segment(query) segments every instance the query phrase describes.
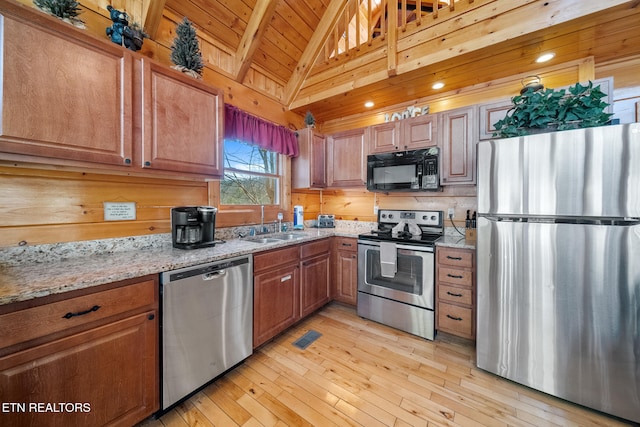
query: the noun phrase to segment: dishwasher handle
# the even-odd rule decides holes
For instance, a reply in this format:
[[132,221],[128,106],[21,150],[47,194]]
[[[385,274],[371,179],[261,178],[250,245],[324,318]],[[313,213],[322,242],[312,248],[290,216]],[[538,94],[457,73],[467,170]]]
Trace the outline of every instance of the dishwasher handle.
[[225,276],[227,272],[226,269],[223,269],[219,270],[203,274],[202,277],[203,280],[206,281],[212,280]]

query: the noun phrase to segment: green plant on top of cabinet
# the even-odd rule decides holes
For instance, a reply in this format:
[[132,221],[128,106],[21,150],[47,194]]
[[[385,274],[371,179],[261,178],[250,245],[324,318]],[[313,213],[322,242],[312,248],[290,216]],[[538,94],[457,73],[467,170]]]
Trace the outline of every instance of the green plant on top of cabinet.
[[327,184],[325,160],[326,140],[325,136],[317,132],[312,127],[308,127],[297,131],[299,147],[299,153],[298,157],[293,158],[291,162],[292,178],[292,189],[319,188],[325,188]]
[[339,132],[328,136],[327,141],[327,185],[329,188],[336,187],[361,187],[366,185],[366,164],[368,149],[369,128],[360,128]]

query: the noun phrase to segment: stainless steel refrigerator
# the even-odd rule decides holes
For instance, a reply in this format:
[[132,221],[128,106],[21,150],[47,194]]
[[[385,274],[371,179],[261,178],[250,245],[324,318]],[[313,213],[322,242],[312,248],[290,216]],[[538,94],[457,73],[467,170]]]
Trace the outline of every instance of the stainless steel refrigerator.
[[478,148],[477,297],[477,364],[479,368],[558,397],[625,419],[640,423],[640,123],[566,131],[480,142]]

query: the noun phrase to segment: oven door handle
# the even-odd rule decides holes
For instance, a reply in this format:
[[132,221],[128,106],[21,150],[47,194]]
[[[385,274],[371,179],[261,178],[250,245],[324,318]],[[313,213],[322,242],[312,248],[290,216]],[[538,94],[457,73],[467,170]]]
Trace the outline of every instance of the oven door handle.
[[399,250],[403,249],[408,251],[417,252],[428,252],[433,253],[434,251],[433,247],[425,246],[419,246],[421,247],[416,246],[397,244],[396,243],[396,248]]

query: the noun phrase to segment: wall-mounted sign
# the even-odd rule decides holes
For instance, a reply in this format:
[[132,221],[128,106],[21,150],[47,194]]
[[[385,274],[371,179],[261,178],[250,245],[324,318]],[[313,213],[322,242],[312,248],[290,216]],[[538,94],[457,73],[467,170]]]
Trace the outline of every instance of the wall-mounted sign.
[[103,202],[104,210],[104,221],[113,221],[136,220],[136,202]]
[[388,122],[398,120],[425,115],[429,113],[429,106],[425,106],[421,108],[412,106],[409,106],[403,111],[390,114],[385,114],[385,122]]

